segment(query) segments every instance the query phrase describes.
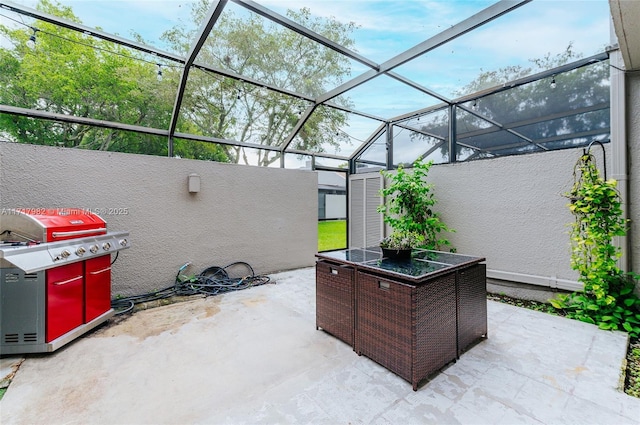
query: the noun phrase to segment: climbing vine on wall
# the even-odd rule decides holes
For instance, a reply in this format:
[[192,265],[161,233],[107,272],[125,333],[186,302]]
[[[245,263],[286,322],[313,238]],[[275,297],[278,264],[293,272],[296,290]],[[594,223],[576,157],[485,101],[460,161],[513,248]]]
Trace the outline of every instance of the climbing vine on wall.
[[617,262],[621,255],[620,248],[613,244],[613,238],[617,236],[625,236],[627,231],[627,221],[623,216],[620,194],[616,188],[617,182],[612,179],[606,181],[601,177],[593,155],[588,152],[581,156],[574,168],[574,186],[566,195],[570,200],[569,208],[575,218],[570,231],[572,251],[570,266],[579,273],[579,280],[584,286],[583,291],[559,296],[549,301],[555,308],[563,310],[567,316],[586,322],[596,324],[602,329],[624,330],[634,337],[640,336],[640,300],[634,292],[636,282],[640,276],[636,274],[624,272],[618,267]]

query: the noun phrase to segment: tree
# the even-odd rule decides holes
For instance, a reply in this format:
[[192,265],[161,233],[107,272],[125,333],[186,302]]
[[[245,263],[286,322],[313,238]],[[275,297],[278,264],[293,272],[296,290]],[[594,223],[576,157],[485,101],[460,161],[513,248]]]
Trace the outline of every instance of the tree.
[[[311,40],[253,14],[241,17],[225,10],[215,25],[196,61],[224,69],[269,85],[314,97],[326,92],[326,88],[339,84],[349,72],[349,62],[347,58]],[[230,78],[195,69],[190,71],[188,84],[181,111],[180,132],[185,122],[193,123],[201,134],[243,142],[255,143],[265,146],[280,146],[290,133],[308,106],[308,102]],[[338,149],[341,140],[337,134],[337,129],[348,120],[346,114],[333,108],[319,108],[315,111],[296,137],[296,148],[319,151],[321,144],[327,142]],[[348,48],[352,47],[354,43],[350,36],[355,24],[342,24],[333,19],[312,18],[307,8],[299,12],[289,11],[286,16],[302,25]],[[162,35],[176,52],[187,52],[195,34],[179,26]],[[236,146],[225,146],[226,152],[232,161],[248,163],[252,161],[246,148]],[[193,20],[200,25],[209,9],[209,0],[200,0],[192,9]],[[259,150],[253,160],[259,165],[267,166],[278,159],[278,152]],[[349,101],[335,99],[346,107]]]
[[[14,29],[0,25],[0,33],[12,42],[12,48],[0,48],[0,103],[25,108],[155,128],[168,128],[175,96],[175,82],[179,76],[178,72],[170,68],[164,69],[164,81],[157,81],[155,63],[145,59],[140,53],[110,42],[98,40],[79,32],[68,30],[46,22],[38,21],[32,25],[38,29],[36,45],[32,51],[25,45],[32,29]],[[160,155],[167,155],[167,138],[78,124],[1,114],[0,127],[5,135],[15,142]],[[224,153],[215,145],[202,146],[197,144],[178,143],[177,153],[184,157],[196,157],[201,159],[226,160]],[[40,0],[36,8],[44,12],[78,22],[70,7],[61,6],[48,0]]]

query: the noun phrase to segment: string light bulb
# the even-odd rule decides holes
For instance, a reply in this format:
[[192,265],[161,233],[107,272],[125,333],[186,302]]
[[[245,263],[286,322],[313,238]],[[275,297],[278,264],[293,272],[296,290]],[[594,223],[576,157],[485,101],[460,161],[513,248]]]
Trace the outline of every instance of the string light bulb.
[[162,65],[159,63],[157,63],[157,79],[158,81],[162,81],[163,80],[162,67],[161,69]]
[[477,99],[474,99],[473,103],[471,107],[472,110],[476,110],[477,108]]
[[33,27],[29,27],[31,28],[33,32],[30,36],[28,41],[26,42],[26,46],[30,49],[32,50],[35,49],[36,43],[36,32],[39,30]]
[[552,79],[550,85],[551,89],[555,89],[557,86],[555,78],[555,76],[552,76]]

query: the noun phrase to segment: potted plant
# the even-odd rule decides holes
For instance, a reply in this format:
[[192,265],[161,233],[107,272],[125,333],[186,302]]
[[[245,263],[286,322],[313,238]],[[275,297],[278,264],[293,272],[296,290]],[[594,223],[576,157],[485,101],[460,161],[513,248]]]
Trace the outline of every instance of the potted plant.
[[387,179],[389,185],[380,191],[380,195],[384,197],[385,203],[378,207],[378,212],[382,213],[384,222],[392,228],[392,233],[382,241],[380,246],[385,249],[389,248],[394,250],[420,248],[435,250],[440,250],[447,246],[452,251],[450,242],[445,238],[441,237],[440,232],[454,232],[445,225],[433,208],[437,201],[433,193],[433,185],[426,182],[427,173],[434,162],[424,162],[421,157],[412,164],[412,169],[406,170],[401,164],[395,173],[387,170],[381,170],[381,174]]
[[380,246],[384,257],[391,258],[401,258],[406,259],[411,257],[411,253],[413,248],[421,245],[424,239],[422,235],[416,232],[401,230],[394,231],[380,242]]

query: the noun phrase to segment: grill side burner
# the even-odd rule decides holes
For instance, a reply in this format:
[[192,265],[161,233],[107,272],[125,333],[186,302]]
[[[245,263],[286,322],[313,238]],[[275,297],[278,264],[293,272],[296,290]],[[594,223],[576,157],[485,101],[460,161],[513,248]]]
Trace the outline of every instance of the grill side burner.
[[111,308],[111,253],[129,248],[128,232],[107,232],[106,223],[98,216],[81,209],[16,209],[1,211],[0,224],[0,354],[36,353],[54,351],[112,317],[114,312]]

